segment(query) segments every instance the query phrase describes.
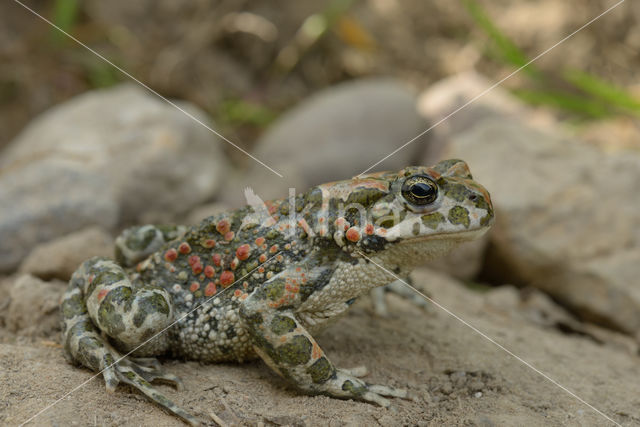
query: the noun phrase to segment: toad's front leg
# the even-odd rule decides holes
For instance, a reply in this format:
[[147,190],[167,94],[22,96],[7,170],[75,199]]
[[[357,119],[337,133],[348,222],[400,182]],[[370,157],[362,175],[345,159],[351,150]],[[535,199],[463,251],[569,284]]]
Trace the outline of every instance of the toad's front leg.
[[245,300],[240,310],[240,314],[247,323],[256,351],[271,368],[283,377],[294,383],[299,389],[312,394],[323,394],[339,398],[351,398],[375,403],[381,406],[389,406],[390,402],[382,396],[389,396],[406,398],[408,392],[382,385],[374,385],[366,383],[354,375],[355,372],[335,368],[316,341],[302,325],[295,315],[294,308],[301,297],[296,285],[297,281],[288,276],[286,270],[256,290]]

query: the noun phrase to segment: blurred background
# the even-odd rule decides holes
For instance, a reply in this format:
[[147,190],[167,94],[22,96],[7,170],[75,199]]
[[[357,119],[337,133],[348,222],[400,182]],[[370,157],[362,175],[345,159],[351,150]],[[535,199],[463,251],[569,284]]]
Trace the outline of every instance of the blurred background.
[[[244,148],[251,148],[258,135],[286,109],[320,89],[347,80],[368,76],[394,76],[421,90],[444,77],[474,69],[497,81],[614,4],[604,0],[483,1],[479,0],[444,1],[349,0],[280,2],[246,1],[96,1],[58,0],[25,2],[27,5],[165,96],[191,101],[212,116],[219,130]],[[637,22],[640,9],[631,1],[573,36],[568,44],[548,54],[503,85],[529,104],[544,106],[566,120],[587,127],[596,120],[609,119],[624,127],[640,110],[636,72],[640,35]],[[34,116],[52,106],[88,90],[113,86],[128,78],[15,3],[6,1],[0,8],[0,144],[6,145]]]
[[[114,236],[131,224],[172,222],[194,224],[210,214],[243,205],[246,185],[265,200],[364,172],[433,164],[444,158],[466,159],[475,178],[491,192],[498,220],[486,237],[416,271],[413,284],[535,365],[625,426],[638,424],[640,323],[640,83],[640,2],[603,0],[406,0],[254,1],[93,0],[24,1],[29,7],[176,105],[170,105],[12,0],[0,3],[0,359],[14,376],[0,388],[11,414],[0,412],[0,422],[19,423],[32,414],[36,395],[56,399],[60,383],[71,389],[88,374],[68,367],[58,348],[58,300],[77,265],[92,255],[112,256]],[[242,384],[259,382],[255,371],[181,363],[182,375],[201,403],[226,399],[238,406],[218,408],[223,419],[235,423],[234,413],[248,413],[269,424],[324,424],[347,414],[353,424],[414,425],[429,419],[436,424],[501,425],[599,425],[604,418],[511,360],[468,329],[452,329],[452,319],[443,312],[418,309],[400,298],[389,297],[389,318],[378,318],[366,302],[356,304],[348,321],[354,328],[333,328],[326,342],[346,367],[363,363],[353,354],[370,354],[380,372],[396,372],[393,380],[420,395],[419,403],[402,403],[394,416],[344,402],[307,400],[264,386],[250,400]],[[115,423],[171,425],[174,420],[104,405],[104,387],[95,383],[77,405]],[[50,424],[68,425],[79,410],[72,399],[50,412]],[[226,378],[225,390],[200,387],[201,371]],[[14,355],[28,350],[39,364],[27,365]]]

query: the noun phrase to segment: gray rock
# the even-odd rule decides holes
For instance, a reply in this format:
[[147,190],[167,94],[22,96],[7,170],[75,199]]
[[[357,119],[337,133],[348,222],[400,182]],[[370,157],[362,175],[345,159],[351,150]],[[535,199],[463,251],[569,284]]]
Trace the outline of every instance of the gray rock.
[[497,221],[491,233],[491,242],[485,267],[486,277],[497,283],[511,283],[533,286],[543,290],[585,319],[631,334],[640,334],[640,287],[637,280],[640,262],[640,195],[636,187],[640,179],[640,156],[636,153],[604,153],[596,148],[568,139],[558,127],[553,134],[524,124],[514,116],[502,116],[496,111],[493,116],[485,116],[482,121],[459,127],[453,123],[450,129],[463,129],[458,133],[452,133],[443,151],[444,157],[458,157],[467,160],[475,177],[490,190],[495,205]]
[[[124,85],[112,89],[90,92],[52,109],[34,121],[4,150],[0,163],[0,271],[12,271],[33,246],[94,224],[110,231],[118,225],[135,221],[143,215],[157,214],[160,219],[167,220],[209,199],[216,193],[225,164],[221,149],[223,142],[184,114],[136,86]],[[206,120],[193,106],[180,105],[201,119]]]
[[60,281],[45,282],[30,275],[24,275],[17,278],[9,292],[9,304],[6,322],[7,329],[12,332],[18,332],[22,335],[29,336],[48,336],[59,329],[60,320],[58,310],[60,298],[65,288],[65,284]]
[[67,281],[82,261],[94,256],[114,257],[114,240],[111,235],[96,226],[67,235],[37,246],[33,249],[20,265],[19,272],[30,274],[44,280],[55,278]]
[[[283,116],[259,141],[254,155],[285,177],[279,178],[259,164],[251,163],[248,172],[235,180],[235,184],[226,186],[224,200],[232,206],[243,204],[243,188],[250,185],[263,200],[288,196],[288,187],[303,191],[313,185],[351,177],[358,174],[428,127],[427,122],[417,114],[415,94],[398,81],[389,79],[367,79],[344,83],[322,91],[306,100]],[[379,165],[374,170],[399,169],[409,164],[416,164],[420,159],[419,154],[425,145],[416,141],[412,146]]]

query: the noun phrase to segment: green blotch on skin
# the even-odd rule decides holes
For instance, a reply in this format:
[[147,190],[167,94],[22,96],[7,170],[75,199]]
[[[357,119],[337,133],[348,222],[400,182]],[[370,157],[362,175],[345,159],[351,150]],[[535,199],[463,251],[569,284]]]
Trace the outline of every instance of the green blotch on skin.
[[287,342],[276,349],[278,362],[279,361],[293,365],[298,365],[307,363],[310,359],[312,348],[312,344],[308,338],[302,335],[296,335]]
[[86,291],[86,295],[91,295],[95,288],[100,285],[104,285],[108,286],[123,280],[127,279],[126,274],[122,271],[113,269],[113,268],[102,271],[98,271],[95,275],[93,280],[88,286]]
[[469,213],[467,209],[461,206],[455,206],[449,210],[448,217],[450,223],[456,225],[464,225],[467,229],[470,224]]
[[493,217],[493,213],[491,212],[492,213],[485,215],[487,216],[482,217],[480,221],[480,225],[484,226],[488,225],[491,220]]
[[425,226],[435,230],[438,226],[441,223],[445,221],[445,217],[439,212],[436,212],[426,215],[421,216],[422,222]]
[[117,335],[125,330],[125,326],[121,316],[118,312],[117,308],[124,302],[126,307],[130,308],[132,291],[129,287],[122,286],[111,290],[100,304],[97,315],[99,323],[105,328],[108,335],[113,336]]
[[472,193],[465,184],[453,183],[445,179],[441,179],[437,181],[440,188],[441,188],[445,196],[451,198],[457,202],[461,202],[467,198]]
[[481,195],[477,195],[476,199],[473,202],[476,208],[483,209],[488,211],[492,210],[491,209],[486,199]]
[[100,368],[98,352],[102,347],[103,349],[103,344],[93,337],[88,336],[80,339],[78,343],[78,357],[84,360],[90,366],[94,369],[99,370]]
[[373,188],[360,188],[362,189],[357,189],[350,194],[349,195],[344,205],[348,205],[353,203],[362,205],[363,206],[370,206],[380,199],[380,198],[384,197],[387,193],[379,189]]
[[132,250],[137,251],[141,251],[147,248],[154,239],[156,235],[155,229],[150,228],[140,234],[140,230],[137,231],[128,236],[125,243],[126,247]]
[[285,289],[285,285],[284,280],[277,280],[267,283],[264,287],[264,292],[266,297],[273,301],[279,300],[284,294]]
[[311,376],[313,383],[323,383],[327,381],[334,376],[335,370],[329,361],[323,356],[306,369],[306,372]]
[[420,223],[414,223],[412,227],[412,234],[418,236],[420,233]]
[[281,235],[281,233],[276,230],[272,229],[265,235],[265,238],[271,240],[279,238]]
[[342,388],[342,390],[347,391],[351,393],[351,395],[358,397],[363,395],[366,391],[366,387],[353,384],[353,382],[349,380],[347,380],[343,383]]
[[279,336],[294,331],[297,325],[295,321],[289,317],[280,315],[276,315],[271,322],[271,331],[275,334]]
[[256,331],[258,326],[262,324],[264,320],[261,314],[248,309],[246,305],[241,305],[239,311],[240,316],[243,318],[251,330]]
[[322,202],[322,192],[319,188],[315,187],[305,196],[306,203],[311,205],[314,206],[320,206]]
[[140,327],[144,322],[147,315],[156,313],[160,313],[166,316],[170,315],[170,308],[164,297],[158,293],[152,293],[138,299],[138,308],[133,318],[133,322],[136,327]]
[[446,173],[452,166],[463,161],[459,159],[447,159],[449,160],[444,160],[435,165],[433,169],[439,173],[442,174]]
[[82,297],[79,293],[77,293],[63,300],[61,307],[62,314],[64,319],[70,319],[78,315],[86,314],[87,309]]

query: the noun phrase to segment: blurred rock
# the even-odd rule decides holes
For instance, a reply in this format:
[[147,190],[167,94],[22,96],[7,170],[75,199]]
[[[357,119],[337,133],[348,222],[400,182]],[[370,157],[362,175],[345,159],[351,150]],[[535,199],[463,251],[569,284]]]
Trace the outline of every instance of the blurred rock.
[[22,335],[29,336],[46,336],[59,329],[60,320],[58,310],[60,298],[66,286],[64,282],[59,281],[45,282],[30,275],[24,275],[17,278],[9,292],[9,304],[6,325],[7,329],[12,332],[18,332]]
[[[219,139],[179,111],[134,85],[123,85],[112,89],[90,92],[52,109],[37,119],[8,146],[0,160],[0,271],[10,271],[33,246],[91,225],[97,225],[109,231],[119,224],[134,222],[142,215],[156,212],[163,218],[171,218],[210,198],[216,193],[225,164]],[[203,113],[184,103],[182,107],[204,120]]]
[[460,133],[476,125],[483,120],[491,118],[497,118],[524,122],[538,128],[548,129],[556,125],[556,121],[549,113],[542,110],[531,110],[500,87],[489,89],[496,83],[475,72],[466,72],[439,81],[420,94],[418,101],[418,111],[428,122],[437,124],[429,133],[431,138],[423,156],[423,164],[432,164],[443,158],[450,137]]
[[[263,200],[287,197],[289,187],[294,187],[299,192],[319,183],[350,178],[360,173],[427,128],[428,124],[416,111],[416,95],[399,81],[388,79],[365,79],[341,84],[319,92],[288,112],[259,140],[255,154],[257,158],[285,176],[280,178],[259,164],[251,163],[248,172],[237,178],[234,184],[225,186],[224,200],[233,206],[244,205],[243,188],[250,185]],[[374,170],[394,170],[419,161],[419,154],[425,145],[417,142],[377,166]]]
[[[640,333],[640,288],[637,280],[640,262],[640,195],[636,187],[640,179],[640,157],[637,153],[607,154],[587,144],[569,140],[558,126],[538,126],[541,122],[534,119],[520,119],[527,116],[524,106],[517,106],[507,93],[497,88],[449,119],[439,129],[438,138],[442,157],[460,157],[468,162],[475,178],[490,190],[496,209],[497,221],[490,234],[491,241],[483,274],[487,280],[497,283],[511,283],[533,286],[543,290],[584,319],[631,334]],[[439,102],[447,108],[440,113],[446,115],[452,104],[465,102],[474,95],[467,93],[450,102]],[[458,93],[463,84],[450,79],[448,94]],[[421,105],[438,105],[426,95]],[[432,107],[429,115],[438,116],[437,107]]]
[[35,247],[20,265],[19,272],[30,274],[44,280],[55,278],[66,282],[82,262],[90,257],[97,256],[114,257],[114,238],[99,227],[91,227],[48,242]]

